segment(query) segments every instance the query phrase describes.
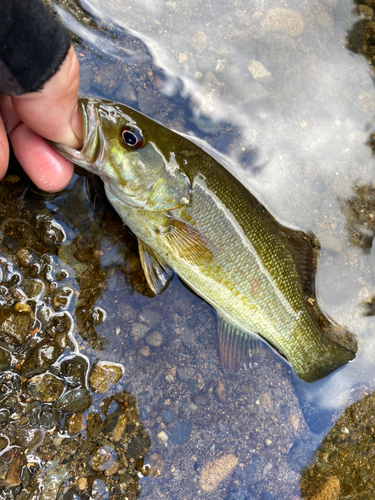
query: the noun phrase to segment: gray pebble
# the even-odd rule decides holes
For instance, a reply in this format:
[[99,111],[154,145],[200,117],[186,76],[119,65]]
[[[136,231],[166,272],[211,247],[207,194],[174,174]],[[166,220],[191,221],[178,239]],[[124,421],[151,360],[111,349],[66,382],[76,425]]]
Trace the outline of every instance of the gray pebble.
[[131,334],[134,340],[139,340],[145,337],[145,335],[149,332],[150,328],[144,324],[140,323],[134,323],[132,326],[131,330]]
[[146,338],[146,343],[153,347],[159,347],[162,345],[163,341],[163,336],[159,331],[155,330]]

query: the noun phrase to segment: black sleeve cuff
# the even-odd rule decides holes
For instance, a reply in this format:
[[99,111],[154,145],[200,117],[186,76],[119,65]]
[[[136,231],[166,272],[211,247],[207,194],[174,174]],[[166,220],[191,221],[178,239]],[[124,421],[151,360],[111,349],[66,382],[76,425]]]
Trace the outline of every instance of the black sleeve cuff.
[[40,0],[0,0],[0,93],[11,95],[18,95],[36,91],[41,89],[44,83],[50,79],[60,67],[66,56],[70,46],[70,36],[67,30],[57,21]]

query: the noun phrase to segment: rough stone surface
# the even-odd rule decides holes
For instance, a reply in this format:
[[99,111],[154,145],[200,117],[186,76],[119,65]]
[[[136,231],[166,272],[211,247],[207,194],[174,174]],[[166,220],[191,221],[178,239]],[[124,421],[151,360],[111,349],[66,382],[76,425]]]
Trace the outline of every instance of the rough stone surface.
[[229,454],[216,459],[213,463],[207,463],[203,469],[200,475],[199,482],[202,489],[206,492],[210,492],[215,490],[218,486],[228,475],[232,473],[238,462],[238,458],[234,454]]
[[297,37],[301,35],[304,29],[304,21],[302,15],[298,11],[294,10],[279,8],[268,10],[265,16],[261,23],[262,27],[267,31],[281,32],[286,35],[293,37]]
[[123,372],[122,367],[118,364],[105,361],[100,361],[94,364],[90,372],[89,379],[89,383],[90,387],[95,393],[102,394],[108,390],[122,378]]

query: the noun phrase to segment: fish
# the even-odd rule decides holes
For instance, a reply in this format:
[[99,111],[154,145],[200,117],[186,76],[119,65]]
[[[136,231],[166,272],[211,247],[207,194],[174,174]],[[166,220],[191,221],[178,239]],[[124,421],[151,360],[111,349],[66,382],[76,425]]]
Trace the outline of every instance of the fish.
[[299,378],[307,382],[319,380],[355,358],[357,347],[356,337],[344,327],[338,325],[321,311],[315,300],[314,279],[318,243],[311,233],[291,229],[280,224],[253,195],[218,161],[188,138],[156,122],[139,112],[120,103],[85,97],[79,100],[84,126],[83,148],[78,150],[56,143],[51,143],[61,155],[102,178],[108,200],[137,239],[141,264],[149,286],[156,295],[164,290],[175,273],[197,294],[216,310],[218,317],[218,332],[220,356],[223,366],[232,371],[237,371],[251,362],[252,354],[264,340],[289,363]]

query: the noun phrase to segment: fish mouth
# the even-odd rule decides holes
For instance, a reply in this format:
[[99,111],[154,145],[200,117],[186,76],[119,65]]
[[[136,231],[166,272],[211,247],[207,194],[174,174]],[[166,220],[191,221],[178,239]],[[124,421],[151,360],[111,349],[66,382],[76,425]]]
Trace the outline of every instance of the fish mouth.
[[100,125],[100,118],[95,105],[96,101],[92,99],[83,98],[79,100],[79,107],[82,115],[83,123],[83,130],[84,134],[83,145],[81,149],[75,149],[65,145],[54,142],[50,142],[53,148],[57,150],[62,156],[93,173],[99,174],[100,166],[103,161],[106,141]]

